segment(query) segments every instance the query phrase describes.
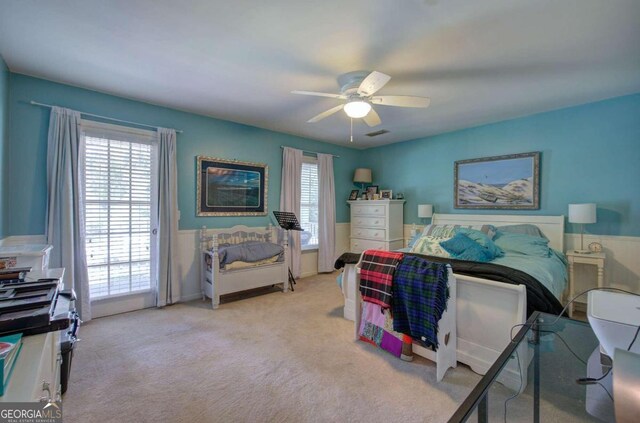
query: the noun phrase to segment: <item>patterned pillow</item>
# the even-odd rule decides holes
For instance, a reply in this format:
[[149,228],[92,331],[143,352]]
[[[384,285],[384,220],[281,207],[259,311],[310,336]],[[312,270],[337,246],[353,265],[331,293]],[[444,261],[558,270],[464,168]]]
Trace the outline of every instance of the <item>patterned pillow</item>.
[[456,229],[461,228],[467,228],[474,229],[485,233],[492,241],[496,234],[496,230],[495,226],[491,225],[466,225],[436,224],[432,224],[426,226],[423,231],[423,235],[450,238],[454,237],[456,233]]
[[449,258],[450,254],[445,250],[441,247],[440,243],[449,239],[451,237],[446,237],[426,236],[422,235],[415,243],[411,249],[411,252],[421,254],[440,257]]

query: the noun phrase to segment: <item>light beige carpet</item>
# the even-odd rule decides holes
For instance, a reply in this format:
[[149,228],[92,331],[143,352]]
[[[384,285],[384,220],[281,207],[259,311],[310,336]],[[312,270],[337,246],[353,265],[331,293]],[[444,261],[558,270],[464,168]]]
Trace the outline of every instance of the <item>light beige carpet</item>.
[[[222,304],[218,310],[211,310],[209,302],[195,301],[160,309],[151,309],[94,320],[83,327],[73,362],[70,385],[63,402],[64,422],[411,422],[445,422],[481,378],[463,365],[448,371],[443,382],[436,383],[435,364],[419,357],[409,364],[368,344],[352,341],[353,323],[342,318],[342,295],[335,282],[335,275],[323,275],[298,281],[295,292],[286,293],[276,292]],[[572,421],[567,409],[585,406],[572,399],[559,401],[562,392],[553,392],[551,399],[543,400],[544,421]],[[504,400],[513,393],[499,384],[491,389],[489,409],[492,421],[503,421]],[[509,403],[509,421],[531,421],[531,396],[524,394]]]
[[352,339],[353,323],[342,318],[342,297],[333,274],[299,280],[293,293],[276,292],[224,304],[217,310],[211,310],[210,303],[195,301],[161,309],[151,309],[93,320],[83,327],[73,362],[69,388],[64,398],[65,422],[147,421],[178,422],[345,422],[446,421],[480,377],[461,365],[448,372],[443,383],[435,383],[435,364],[421,358],[406,363],[383,351]]

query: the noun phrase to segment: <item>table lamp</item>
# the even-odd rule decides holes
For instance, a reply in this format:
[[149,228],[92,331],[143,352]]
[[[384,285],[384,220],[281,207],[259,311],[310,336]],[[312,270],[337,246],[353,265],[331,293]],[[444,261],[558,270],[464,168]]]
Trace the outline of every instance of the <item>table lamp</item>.
[[433,205],[429,204],[421,204],[419,205],[418,206],[418,217],[422,219],[425,218],[431,218],[433,215]]
[[580,250],[575,250],[576,253],[583,254],[589,254],[590,251],[584,249],[584,242],[583,238],[584,234],[584,224],[596,223],[596,203],[585,203],[583,204],[569,204],[569,212],[568,221],[571,223],[577,223],[581,225],[581,245]]
[[353,182],[361,184],[361,188],[364,192],[364,184],[367,183],[371,183],[372,181],[372,173],[371,169],[365,168],[357,168],[354,173]]

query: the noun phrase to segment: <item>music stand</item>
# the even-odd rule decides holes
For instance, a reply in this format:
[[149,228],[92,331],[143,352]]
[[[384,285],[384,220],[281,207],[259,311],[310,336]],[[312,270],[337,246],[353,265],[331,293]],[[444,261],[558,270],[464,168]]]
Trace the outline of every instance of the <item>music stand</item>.
[[[300,225],[295,214],[292,212],[272,211],[280,227],[287,231],[287,235],[289,238],[289,231],[293,230],[300,231],[305,231]],[[296,282],[291,270],[289,266],[288,271],[288,278],[291,290],[294,291],[293,285],[297,283]]]

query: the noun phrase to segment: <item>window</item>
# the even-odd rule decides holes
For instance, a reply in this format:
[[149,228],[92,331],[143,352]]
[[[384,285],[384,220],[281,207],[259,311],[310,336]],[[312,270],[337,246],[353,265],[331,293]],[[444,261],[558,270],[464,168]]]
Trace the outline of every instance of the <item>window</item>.
[[[151,232],[154,222],[151,211],[153,203],[151,188],[153,182],[155,149],[149,139],[148,131],[139,131],[141,135],[119,133],[114,131],[97,130],[94,126],[83,127],[85,184],[85,196],[86,250],[89,280],[90,298],[94,299],[151,290],[152,286],[152,262],[155,258],[152,254],[155,245]],[[96,124],[97,128],[110,127],[114,125]]]
[[301,233],[301,243],[302,249],[312,249],[318,247],[318,167],[316,158],[304,157],[301,175],[301,199],[300,224],[305,231]]

